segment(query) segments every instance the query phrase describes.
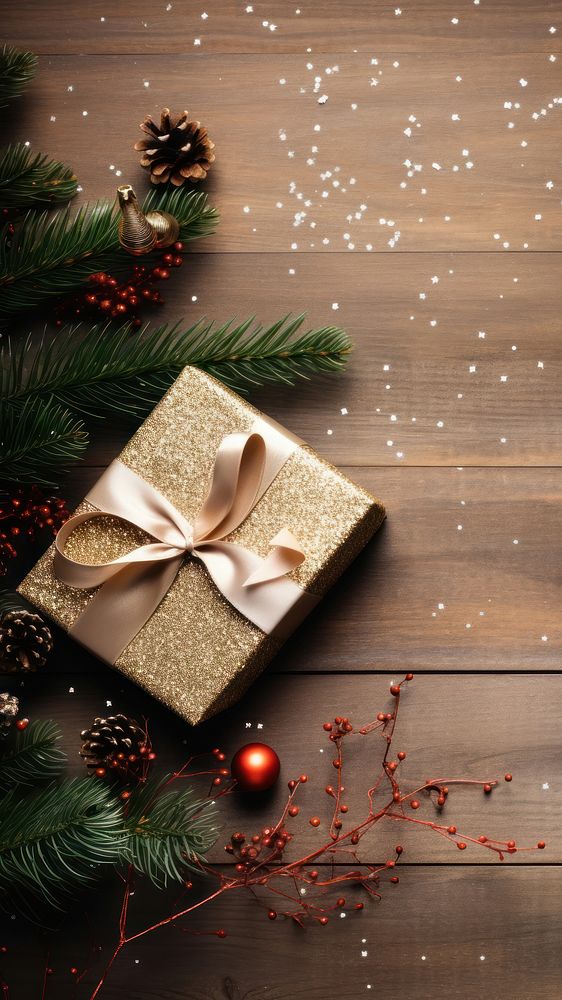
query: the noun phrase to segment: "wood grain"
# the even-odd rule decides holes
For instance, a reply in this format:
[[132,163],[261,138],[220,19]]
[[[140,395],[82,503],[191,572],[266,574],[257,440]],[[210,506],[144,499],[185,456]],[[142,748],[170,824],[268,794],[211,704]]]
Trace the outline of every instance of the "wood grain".
[[83,200],[113,195],[120,177],[142,188],[146,177],[132,148],[139,136],[138,121],[165,106],[189,110],[206,123],[216,144],[217,159],[206,188],[223,215],[218,236],[199,245],[199,250],[336,252],[487,251],[560,250],[559,69],[546,55],[527,51],[515,57],[499,48],[461,54],[423,52],[382,55],[376,67],[367,53],[330,52],[318,62],[311,55],[201,56],[142,56],[49,56],[42,60],[36,81],[18,107],[11,131],[15,137],[70,163],[80,179]]
[[[193,938],[167,927],[126,948],[112,970],[102,993],[105,1000],[300,1000],[325,1000],[335,993],[343,1000],[382,995],[389,1000],[448,1000],[452,997],[462,1000],[559,1000],[561,971],[558,926],[562,868],[511,867],[499,869],[465,866],[454,869],[434,867],[403,870],[400,885],[385,887],[383,902],[370,904],[359,914],[349,912],[344,920],[337,915],[327,927],[312,927],[304,931],[280,921],[272,926],[263,909],[247,896],[227,897],[200,913],[189,926],[211,931],[224,926],[228,935],[222,942],[213,936]],[[44,942],[28,938],[24,946],[16,939],[4,964],[7,981],[18,983],[17,997],[31,1000],[39,995],[45,958]],[[49,959],[56,972],[49,982],[49,993],[59,1000],[74,1000],[76,995],[68,969],[68,934],[74,943],[72,959],[81,969],[89,947],[86,921],[60,937]],[[107,894],[100,892],[94,917],[93,939],[106,945],[86,981],[93,984],[108,953],[117,916],[108,907]],[[168,911],[163,899],[137,913],[147,889],[139,886],[132,904],[132,925],[142,926]],[[8,939],[11,946],[15,934],[11,926]]]
[[[390,678],[374,675],[275,676],[269,673],[254,684],[241,703],[219,717],[194,729],[108,668],[99,665],[95,674],[84,674],[68,665],[68,673],[27,678],[17,690],[29,717],[53,718],[60,723],[72,775],[82,773],[79,732],[96,716],[124,710],[137,718],[148,717],[161,774],[179,767],[190,754],[207,752],[216,745],[224,749],[228,763],[236,749],[248,741],[264,741],[275,747],[282,762],[281,780],[270,795],[250,801],[236,794],[220,802],[221,838],[210,856],[218,863],[225,860],[223,846],[232,831],[240,829],[249,835],[276,821],[285,802],[287,780],[305,772],[310,778],[297,799],[302,813],[289,824],[296,836],[287,855],[295,860],[327,842],[332,800],[324,792],[325,785],[334,781],[331,746],[321,724],[337,715],[347,715],[358,728],[374,719],[379,711],[392,711],[394,702],[389,693]],[[406,750],[408,759],[400,766],[400,783],[406,792],[414,790],[427,779],[464,777],[484,781],[499,779],[499,787],[489,796],[479,788],[452,788],[442,814],[425,797],[415,819],[456,824],[464,836],[486,836],[505,841],[514,838],[520,847],[534,847],[540,838],[547,842],[547,850],[513,855],[509,862],[542,864],[562,861],[560,758],[562,743],[559,722],[562,676],[466,675],[456,677],[416,675],[403,696],[393,751]],[[462,853],[441,837],[412,823],[384,821],[361,840],[361,858],[376,864],[392,856],[396,842],[405,846],[403,861],[411,865],[430,862],[452,865],[466,863],[497,864],[497,855],[474,844]],[[366,793],[378,771],[383,751],[380,735],[355,737],[346,750],[348,765],[343,772],[350,829],[367,816]],[[307,822],[312,814],[321,817],[321,827],[315,831]],[[515,776],[510,784],[502,779],[507,771]]]
[[[294,389],[270,387],[252,394],[252,402],[306,440],[328,460],[339,466],[549,466],[562,464],[560,323],[559,254],[523,256],[410,254],[391,257],[324,255],[300,255],[298,260],[284,255],[204,255],[190,254],[181,275],[163,289],[167,304],[152,320],[174,322],[183,317],[186,325],[204,316],[222,321],[256,315],[262,322],[274,321],[289,311],[307,311],[307,325],[338,324],[346,328],[356,345],[343,377],[300,382]],[[88,452],[86,462],[105,466],[131,434],[131,426],[119,429],[114,419],[90,426],[95,447]]]
[[[3,12],[4,35],[19,46],[29,46],[41,53],[115,53],[160,54],[200,51],[205,58],[209,53],[265,53],[304,52],[313,44],[314,51],[383,52],[433,50],[440,53],[477,53],[489,45],[513,54],[529,48],[544,54],[558,50],[558,37],[549,33],[549,26],[556,26],[561,6],[551,0],[490,0],[474,5],[463,5],[445,0],[417,0],[414,6],[401,8],[381,0],[346,0],[345,5],[333,0],[311,0],[300,7],[291,0],[234,4],[229,0],[213,0],[212,4],[147,4],[139,0],[109,6],[104,0],[94,0],[86,6],[76,1],[24,0]],[[193,45],[200,38],[200,46]]]

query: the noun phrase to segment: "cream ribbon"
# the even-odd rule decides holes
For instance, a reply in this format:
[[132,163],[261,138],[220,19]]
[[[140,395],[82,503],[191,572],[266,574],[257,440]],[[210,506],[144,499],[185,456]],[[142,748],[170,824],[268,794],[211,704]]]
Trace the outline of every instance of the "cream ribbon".
[[[286,638],[319,600],[285,575],[305,561],[300,544],[286,527],[281,529],[270,542],[271,552],[264,558],[225,538],[242,524],[288,456],[276,454],[275,437],[265,427],[264,432],[235,433],[225,436],[217,450],[209,492],[192,526],[166,498],[119,460],[113,461],[86,498],[97,510],[73,515],[58,532],[55,543],[54,570],[60,581],[76,589],[100,588],[69,631],[73,637],[106,661],[113,664],[154,612],[170,588],[185,558],[191,556],[201,561],[225,599],[265,633]],[[82,564],[64,553],[65,543],[79,525],[109,515],[137,526],[156,539],[104,564]]]

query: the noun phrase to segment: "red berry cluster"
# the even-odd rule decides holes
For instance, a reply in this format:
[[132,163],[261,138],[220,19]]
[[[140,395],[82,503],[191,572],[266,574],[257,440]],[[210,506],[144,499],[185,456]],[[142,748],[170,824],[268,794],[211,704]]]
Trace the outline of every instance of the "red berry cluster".
[[0,499],[0,576],[5,576],[8,571],[8,560],[16,558],[18,554],[17,546],[19,541],[27,539],[33,541],[36,537],[38,531],[47,530],[54,536],[70,515],[66,501],[58,497],[46,496],[39,486],[34,485],[26,489],[20,487],[13,496],[6,496]]
[[248,840],[244,833],[240,832],[233,833],[230,842],[225,845],[225,852],[235,856],[237,862],[235,866],[236,871],[240,874],[251,871],[257,858],[264,852],[266,853],[264,863],[268,864],[276,860],[280,860],[287,843],[292,840],[292,835],[282,826],[280,827],[264,827],[260,833],[253,834]]
[[161,305],[165,303],[156,283],[170,278],[170,269],[180,267],[184,261],[181,255],[184,243],[176,242],[171,249],[166,251],[155,266],[149,267],[143,264],[134,265],[132,275],[122,282],[106,272],[96,272],[89,276],[89,286],[87,291],[62,300],[55,308],[55,322],[59,328],[64,321],[81,319],[84,315],[124,320],[128,320],[136,330],[143,324],[137,312],[143,304]]

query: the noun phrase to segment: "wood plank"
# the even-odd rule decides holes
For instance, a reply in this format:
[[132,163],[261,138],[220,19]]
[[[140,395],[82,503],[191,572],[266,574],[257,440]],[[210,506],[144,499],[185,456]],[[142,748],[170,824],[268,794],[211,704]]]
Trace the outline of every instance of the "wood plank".
[[[217,162],[209,178],[208,192],[221,210],[223,221],[218,236],[200,245],[199,250],[363,252],[485,250],[560,250],[559,106],[560,73],[546,53],[527,51],[516,56],[489,45],[479,53],[422,52],[385,54],[372,66],[369,52],[344,53],[337,49],[325,55],[166,56],[164,72],[160,56],[48,56],[42,61],[36,82],[18,106],[10,134],[58,158],[70,160],[83,188],[82,199],[114,194],[117,174],[141,188],[145,177],[132,146],[140,134],[136,125],[147,112],[155,113],[164,105],[181,110],[189,99],[189,109],[207,124],[217,147]],[[116,102],[114,94],[128,95]]]
[[[558,925],[562,870],[517,867],[494,870],[470,867],[406,869],[398,886],[385,886],[383,899],[326,926],[302,930],[279,920],[273,925],[262,908],[246,895],[226,896],[184,926],[211,931],[224,926],[227,938],[199,937],[195,941],[168,927],[128,946],[117,961],[100,996],[102,1000],[244,1000],[324,1000],[336,990],[340,1000],[355,1000],[384,993],[386,1000],[490,1000],[528,1000],[531,996],[546,1000],[559,1000],[561,971]],[[18,932],[9,927],[10,953],[3,960],[3,973],[9,983],[17,984],[16,996],[39,997],[45,958],[45,943]],[[88,924],[82,919],[55,941],[50,961],[54,970],[47,995],[62,1000],[83,1000],[89,995],[84,984],[76,993],[68,969],[73,961],[81,968],[88,949]],[[94,916],[94,940],[103,942],[107,959],[117,919],[107,890],[99,893]],[[146,926],[151,916],[168,912],[162,899],[149,910],[143,903],[147,889],[139,885],[131,906],[132,926]],[[101,955],[91,968],[86,984],[93,984],[102,967]]]
[[488,255],[407,255],[396,258],[326,256],[321,259],[302,254],[298,257],[251,255],[190,256],[184,275],[166,288],[167,305],[157,319],[185,317],[193,323],[201,314],[221,320],[255,314],[265,322],[276,319],[289,309],[308,312],[307,323],[318,325],[337,323],[347,329],[356,345],[345,377],[302,384],[294,390],[268,388],[252,395],[257,405],[296,432],[337,465],[554,465],[562,462],[560,328],[559,257],[545,254],[517,258]]
[[[229,759],[240,746],[255,739],[274,745],[282,762],[282,778],[270,796],[251,801],[233,794],[220,802],[221,839],[210,855],[219,863],[225,860],[223,845],[235,829],[250,835],[276,820],[285,802],[287,780],[305,772],[310,779],[297,798],[302,812],[288,823],[295,836],[286,856],[295,860],[327,843],[332,799],[324,793],[325,784],[335,782],[331,744],[321,725],[338,714],[348,716],[358,728],[374,719],[379,711],[393,711],[394,701],[389,694],[390,678],[379,676],[265,676],[255,683],[240,704],[195,729],[108,668],[98,665],[95,674],[82,674],[78,659],[65,675],[50,672],[13,683],[13,678],[3,677],[4,687],[16,691],[28,717],[52,718],[60,723],[72,773],[84,773],[78,754],[80,732],[96,716],[122,710],[140,719],[148,718],[161,774],[180,767],[189,755],[221,746]],[[547,850],[512,855],[508,862],[542,864],[562,861],[560,757],[562,742],[559,720],[562,691],[562,675],[513,676],[464,675],[457,677],[416,676],[403,697],[393,750],[408,753],[400,769],[400,783],[405,791],[413,791],[428,778],[500,779],[498,788],[489,796],[479,788],[452,788],[442,813],[424,795],[416,819],[454,824],[464,836],[486,836],[504,841],[513,839],[522,847],[546,840]],[[385,820],[362,838],[360,854],[363,860],[379,863],[393,856],[396,843],[404,845],[404,863],[497,864],[497,855],[476,844],[461,852],[440,836],[413,823]],[[366,793],[379,771],[383,740],[377,733],[367,738],[357,736],[346,750],[344,781],[349,808],[344,829],[352,829],[367,816]],[[322,820],[316,830],[307,821],[314,814]],[[510,784],[502,779],[508,771],[515,777]]]
[[[135,52],[139,54],[189,52],[199,49],[203,53],[275,53],[330,50],[380,52],[432,50],[442,53],[478,52],[492,44],[503,51],[518,52],[529,47],[546,54],[558,48],[558,36],[550,34],[549,27],[559,25],[560,4],[546,0],[490,0],[481,4],[466,5],[440,0],[416,0],[416,4],[402,9],[381,0],[347,0],[344,5],[333,0],[310,0],[301,7],[285,0],[234,4],[226,0],[213,0],[212,5],[168,3],[148,6],[140,0],[110,6],[102,0],[94,0],[86,7],[76,1],[44,0],[40,5],[31,0],[23,0],[3,13],[3,32],[10,41],[42,53],[64,52],[79,53]],[[57,25],[56,42],[53,33],[53,24]]]
[[[369,546],[274,661],[275,671],[362,671],[559,670],[561,653],[559,555],[556,544],[561,516],[561,480],[559,470],[505,469],[492,472],[486,469],[345,469],[346,473],[384,500],[388,513],[386,523]],[[73,502],[81,498],[102,470],[98,469],[76,470],[70,495]],[[35,549],[13,569],[6,583],[16,585],[38,556]],[[83,657],[74,649],[71,657]]]
[[[254,314],[263,322],[274,321],[289,311],[308,311],[307,323],[316,326],[337,323],[347,329],[356,346],[344,376],[301,383],[294,389],[270,387],[252,394],[252,402],[307,441],[334,464],[379,466],[560,465],[562,460],[560,325],[560,255],[431,254],[388,256],[297,255],[193,254],[163,290],[167,304],[155,314],[145,314],[146,320],[193,323],[203,315],[222,321],[232,317],[244,319]],[[132,433],[111,418],[106,424],[92,423],[91,430],[96,447],[88,452],[87,463],[106,465]]]

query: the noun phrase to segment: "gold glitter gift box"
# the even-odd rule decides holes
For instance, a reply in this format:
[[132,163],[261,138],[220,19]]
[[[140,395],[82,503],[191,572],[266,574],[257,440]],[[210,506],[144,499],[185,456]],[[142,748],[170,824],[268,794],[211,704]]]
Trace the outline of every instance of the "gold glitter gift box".
[[[118,460],[165,497],[192,524],[205,498],[217,450],[226,435],[256,430],[260,424],[293,443],[289,457],[245,520],[226,538],[265,558],[275,535],[285,527],[298,539],[305,556],[303,563],[287,575],[306,592],[321,598],[382,524],[385,514],[382,504],[291,435],[213,378],[194,368],[186,368],[122,451]],[[268,635],[237,611],[222,595],[199,560],[186,557],[162,602],[112,665],[194,725],[234,704],[283,644],[275,634]],[[55,573],[53,544],[19,586],[19,592],[69,632],[94,596],[95,590],[76,589],[61,582]],[[66,541],[65,554],[82,563],[103,564],[152,539],[131,524],[109,516],[81,523]],[[84,499],[76,512],[97,510]]]

